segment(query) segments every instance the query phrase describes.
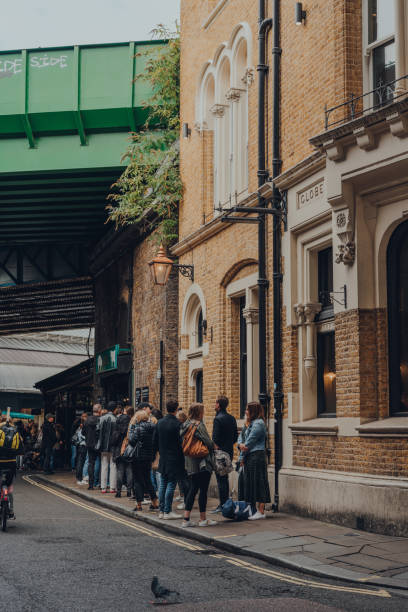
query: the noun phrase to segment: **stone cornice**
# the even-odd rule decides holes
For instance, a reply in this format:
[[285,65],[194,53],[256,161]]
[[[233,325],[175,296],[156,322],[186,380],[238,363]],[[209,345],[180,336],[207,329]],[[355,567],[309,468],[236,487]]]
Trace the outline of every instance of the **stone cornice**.
[[408,135],[408,99],[404,98],[379,109],[368,113],[353,120],[345,122],[314,137],[309,140],[312,145],[321,151],[327,152],[327,156],[334,161],[340,161],[345,158],[344,147],[356,144],[362,149],[367,150],[377,147],[377,135],[389,131],[396,137],[403,138]]
[[203,23],[202,26],[203,29],[207,29],[213,22],[224,7],[229,1],[230,0],[220,0],[211,12]]
[[325,168],[326,164],[326,155],[320,150],[315,152],[287,170],[279,175],[274,181],[277,187],[281,190],[287,189],[297,184],[304,179],[312,175],[316,172]]

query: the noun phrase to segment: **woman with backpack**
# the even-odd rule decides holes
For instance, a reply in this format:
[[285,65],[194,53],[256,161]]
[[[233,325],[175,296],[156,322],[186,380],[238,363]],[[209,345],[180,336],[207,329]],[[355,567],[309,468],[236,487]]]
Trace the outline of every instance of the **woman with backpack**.
[[144,493],[147,492],[150,496],[151,501],[150,510],[158,510],[158,501],[156,492],[151,481],[151,469],[153,458],[153,439],[154,431],[156,426],[150,421],[148,413],[143,410],[138,410],[131,420],[128,432],[128,445],[124,452],[124,457],[131,458],[132,462],[133,480],[133,486],[135,493],[137,504],[135,511],[142,511],[142,502],[144,498]]
[[193,527],[196,525],[190,519],[191,512],[197,493],[199,493],[198,499],[200,515],[199,527],[214,526],[217,522],[206,518],[206,511],[208,491],[211,475],[214,469],[213,455],[214,445],[210,437],[203,421],[204,415],[204,405],[199,403],[195,403],[190,406],[188,414],[188,419],[181,425],[180,432],[182,439],[182,445],[185,458],[185,467],[190,481],[189,488],[185,497],[185,506],[184,519],[182,523],[182,527]]
[[238,439],[238,447],[240,451],[240,457],[239,459],[241,467],[238,484],[238,495],[240,500],[243,500],[255,508],[258,502],[258,511],[249,518],[249,520],[265,519],[265,504],[271,502],[267,471],[266,445],[267,437],[267,429],[265,423],[264,410],[261,404],[257,402],[249,402],[245,412],[246,421]]

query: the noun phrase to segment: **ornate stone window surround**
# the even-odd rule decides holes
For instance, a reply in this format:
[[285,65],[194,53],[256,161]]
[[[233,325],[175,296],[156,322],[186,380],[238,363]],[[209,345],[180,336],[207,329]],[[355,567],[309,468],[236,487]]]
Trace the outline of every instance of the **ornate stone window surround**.
[[[254,79],[254,70],[250,64],[252,53],[252,34],[248,23],[240,23],[234,29],[228,42],[222,43],[217,49],[213,59],[205,64],[200,75],[196,109],[196,129],[200,132],[207,129],[214,129],[214,201],[215,215],[219,214],[218,208],[241,202],[248,194],[248,96],[247,91]],[[211,76],[214,80],[214,97],[208,96],[208,80]],[[243,57],[243,49],[247,50]]]
[[181,319],[181,334],[188,337],[188,348],[181,348],[179,351],[179,361],[188,361],[189,371],[189,387],[195,387],[195,379],[197,372],[203,369],[203,357],[209,354],[209,344],[205,338],[202,346],[197,347],[197,334],[196,334],[198,318],[201,310],[203,319],[207,320],[206,308],[206,304],[203,291],[197,283],[193,283],[189,288],[184,298]]

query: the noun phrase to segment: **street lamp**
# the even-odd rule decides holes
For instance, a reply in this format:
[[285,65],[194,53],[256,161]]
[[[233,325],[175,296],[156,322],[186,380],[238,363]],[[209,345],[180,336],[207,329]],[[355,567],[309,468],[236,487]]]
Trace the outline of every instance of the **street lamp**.
[[163,245],[160,245],[158,253],[149,263],[150,268],[154,284],[163,286],[166,285],[171,272],[172,267],[177,268],[180,273],[188,278],[193,282],[194,280],[194,266],[174,263],[171,259],[167,257]]

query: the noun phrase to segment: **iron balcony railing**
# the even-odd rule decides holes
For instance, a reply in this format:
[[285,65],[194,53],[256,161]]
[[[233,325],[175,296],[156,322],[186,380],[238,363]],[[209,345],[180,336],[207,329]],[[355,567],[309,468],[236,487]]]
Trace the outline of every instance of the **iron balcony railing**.
[[[402,98],[407,97],[408,74],[395,80],[384,83],[380,82],[379,86],[372,90],[357,97],[352,93],[347,101],[335,106],[328,108],[325,104],[325,130],[350,121],[384,107]],[[401,84],[399,88],[397,84]],[[330,121],[334,117],[334,120]]]

